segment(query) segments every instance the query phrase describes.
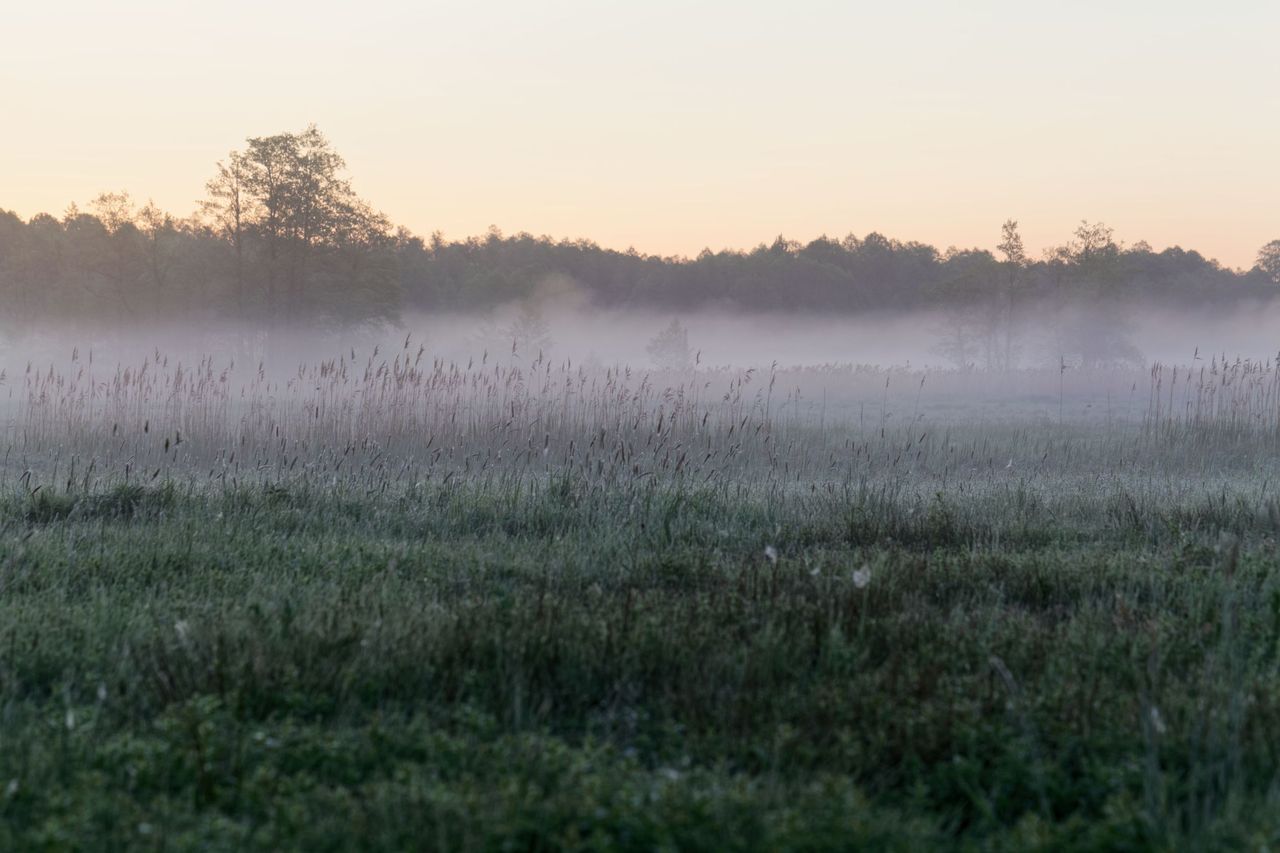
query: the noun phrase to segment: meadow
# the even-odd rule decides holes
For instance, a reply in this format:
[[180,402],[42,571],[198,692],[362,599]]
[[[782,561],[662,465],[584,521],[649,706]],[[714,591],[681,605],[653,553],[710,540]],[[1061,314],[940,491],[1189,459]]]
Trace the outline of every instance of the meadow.
[[7,369],[0,397],[0,849],[312,850],[1269,849],[1280,843],[1280,590],[1275,536],[1280,528],[1280,369],[1207,355],[1188,366],[1130,370],[918,371],[852,366],[666,373],[505,355],[447,363],[410,342],[295,365],[153,355],[122,363],[77,350],[58,362]]

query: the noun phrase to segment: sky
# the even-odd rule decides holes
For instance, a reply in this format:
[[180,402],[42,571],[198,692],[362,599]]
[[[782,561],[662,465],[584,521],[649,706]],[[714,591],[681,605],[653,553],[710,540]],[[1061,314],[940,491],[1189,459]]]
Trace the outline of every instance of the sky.
[[490,228],[593,240],[607,247],[693,256],[703,248],[748,248],[781,234],[797,240],[873,232],[939,246],[995,247],[1003,220],[1017,219],[1032,250],[1064,243],[1081,219],[1106,222],[1125,241],[1195,249],[1232,267],[1251,267],[1259,247],[1280,234],[1280,2],[1068,1],[700,2],[388,2],[114,2],[7,3],[0,19],[0,204],[24,217],[86,203],[100,191],[123,190],[181,215],[193,211],[216,161],[251,137],[318,125],[346,160],[357,191],[392,219],[417,233],[462,238]]

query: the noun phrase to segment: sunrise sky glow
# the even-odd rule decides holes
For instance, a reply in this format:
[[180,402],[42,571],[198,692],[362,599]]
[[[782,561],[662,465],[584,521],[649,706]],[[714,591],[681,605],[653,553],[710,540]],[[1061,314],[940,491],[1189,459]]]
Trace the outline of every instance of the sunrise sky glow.
[[693,255],[705,246],[747,248],[780,234],[796,239],[874,231],[938,245],[993,247],[1004,219],[1017,218],[1033,250],[1065,241],[1079,219],[1104,220],[1126,241],[1196,249],[1231,266],[1251,266],[1258,247],[1280,235],[1280,4],[1161,2],[719,2],[261,3],[75,2],[7,7],[0,30],[0,207],[27,217],[120,188],[181,215],[192,212],[215,161],[250,137],[318,124],[346,159],[357,190],[399,225],[456,239],[496,226],[656,253]]

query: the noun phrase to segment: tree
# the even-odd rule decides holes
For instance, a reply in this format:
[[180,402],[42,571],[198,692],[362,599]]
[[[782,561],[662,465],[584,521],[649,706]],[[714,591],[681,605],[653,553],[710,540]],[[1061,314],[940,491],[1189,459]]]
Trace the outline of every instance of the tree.
[[677,319],[673,318],[670,324],[655,336],[646,346],[646,350],[657,369],[672,371],[685,371],[691,367],[692,359],[687,330]]
[[961,250],[951,247],[944,256],[950,277],[937,288],[936,295],[942,304],[943,311],[939,341],[933,350],[959,368],[970,368],[980,360],[986,369],[1002,369],[1006,366],[1003,360],[1004,349],[1001,324],[1004,314],[1001,291],[993,283],[999,280],[1001,273],[999,264],[991,253],[983,250]]
[[324,302],[326,316],[341,326],[365,322],[377,323],[396,320],[403,295],[401,290],[396,249],[404,246],[392,233],[388,219],[357,199],[336,218],[331,249],[327,250],[323,263],[311,276],[311,288]]
[[1028,262],[1017,220],[1009,219],[1002,226],[1002,239],[997,248],[1004,257],[1002,264],[1004,272],[997,291],[997,306],[996,335],[999,339],[997,349],[1001,369],[1009,370],[1014,367],[1017,357],[1017,319],[1016,312],[1020,294],[1021,279]]
[[1257,255],[1256,268],[1261,271],[1274,282],[1280,285],[1280,240],[1273,240],[1262,247]]
[[[389,223],[356,195],[344,174],[345,162],[313,124],[301,132],[248,138],[246,150],[231,153],[207,185],[208,197],[202,204],[202,215],[217,234],[229,243],[235,256],[237,304],[242,312],[246,306],[250,263],[248,247],[251,240],[258,248],[254,261],[268,323],[276,324],[282,314],[295,318],[322,313],[338,304],[350,305],[349,292],[367,289],[369,266],[358,256],[383,246],[388,241]],[[317,276],[319,257],[331,256]],[[345,269],[356,278],[346,279],[334,269]],[[379,275],[379,279],[392,280],[394,276]]]
[[1083,366],[1100,367],[1118,364],[1138,365],[1142,362],[1141,354],[1130,340],[1130,325],[1121,287],[1129,280],[1125,270],[1127,259],[1121,247],[1113,238],[1113,229],[1102,223],[1082,221],[1070,243],[1056,250],[1054,260],[1064,265],[1064,279],[1070,286],[1070,292],[1060,292],[1058,302],[1057,353],[1049,353],[1059,359],[1069,354]]
[[1091,223],[1083,219],[1074,233],[1075,240],[1069,244],[1070,249],[1078,262],[1083,262],[1114,257],[1121,248],[1113,239],[1114,229],[1101,222]]
[[[90,202],[90,207],[109,235],[115,235],[125,226],[133,223],[133,204],[128,192],[102,192]],[[73,205],[73,210],[69,212],[69,217],[75,213]]]
[[89,203],[94,214],[88,216],[73,209],[69,211],[64,226],[68,232],[86,235],[95,243],[101,242],[101,247],[90,247],[81,241],[81,247],[87,250],[82,256],[85,285],[90,289],[101,292],[102,288],[94,287],[93,278],[106,278],[113,298],[128,315],[136,315],[144,306],[135,298],[145,271],[145,252],[135,218],[134,206],[128,192],[102,192]]
[[1018,224],[1016,220],[1008,219],[1002,226],[1002,240],[997,248],[1004,256],[1004,263],[1018,267],[1024,266],[1027,262],[1023,241],[1018,229]]
[[245,313],[245,240],[249,223],[255,219],[256,213],[252,206],[255,200],[248,192],[246,186],[247,167],[244,161],[244,155],[233,151],[226,160],[217,162],[215,176],[206,183],[208,198],[200,203],[200,213],[214,232],[229,243],[234,255],[236,306],[237,314],[243,317]]
[[147,272],[157,296],[163,296],[167,287],[170,270],[173,262],[172,246],[177,236],[177,226],[172,217],[156,207],[149,199],[147,204],[136,213],[136,226],[141,236],[145,241],[145,263]]

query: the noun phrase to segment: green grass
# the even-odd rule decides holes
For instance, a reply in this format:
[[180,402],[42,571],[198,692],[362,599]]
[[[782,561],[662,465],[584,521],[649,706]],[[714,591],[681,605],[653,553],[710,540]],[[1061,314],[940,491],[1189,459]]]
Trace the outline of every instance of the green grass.
[[0,428],[0,849],[898,850],[1272,849],[1280,843],[1280,577],[1275,544],[1280,533],[1280,368],[1212,360],[1207,371],[938,373],[875,370],[715,371],[669,376],[523,362],[424,365],[406,350],[302,365],[286,377],[155,355],[136,367],[94,362],[27,371]]
[[17,490],[0,505],[0,844],[5,849],[1024,849],[1264,849],[1280,842],[1280,586],[1274,540],[1280,514],[1246,479],[1215,489],[1010,483],[979,489],[922,490],[910,482],[751,490],[639,480],[606,488],[567,474],[543,485],[475,481],[363,491],[352,486],[197,487],[174,484],[85,491]]

